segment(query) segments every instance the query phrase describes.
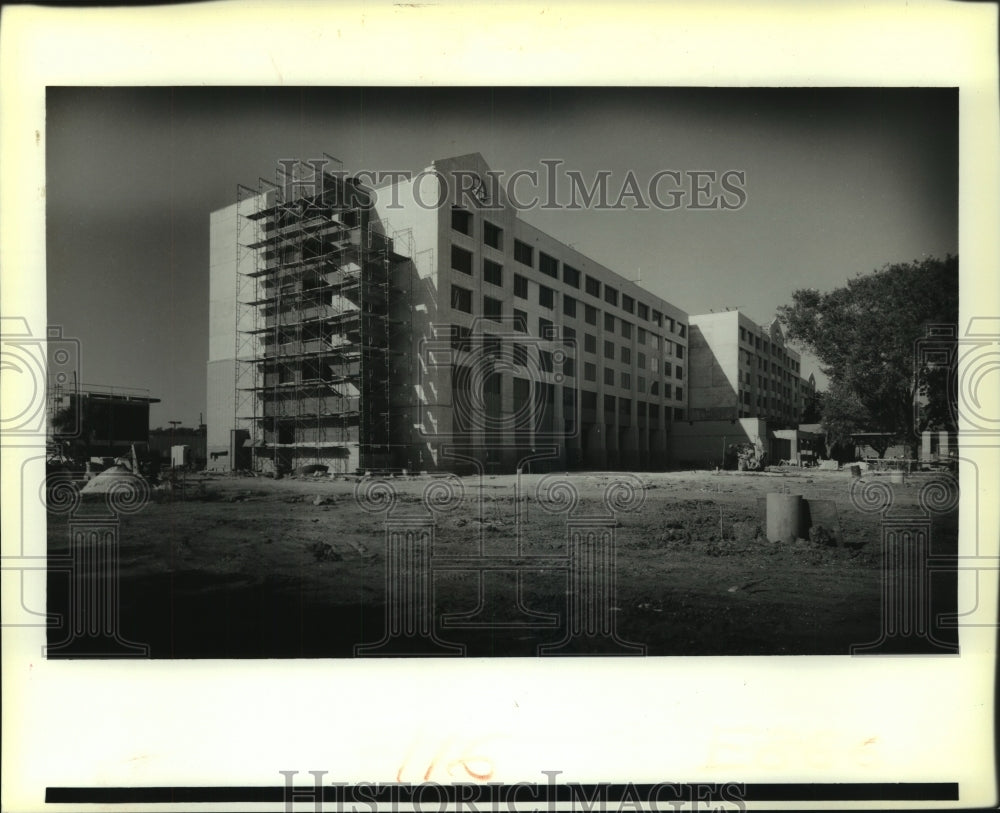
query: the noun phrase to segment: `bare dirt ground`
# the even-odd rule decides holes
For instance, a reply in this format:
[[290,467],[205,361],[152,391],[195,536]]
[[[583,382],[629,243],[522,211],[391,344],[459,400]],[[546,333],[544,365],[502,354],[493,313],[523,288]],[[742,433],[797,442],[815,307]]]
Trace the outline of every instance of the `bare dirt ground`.
[[[883,579],[879,515],[859,511],[851,502],[849,473],[793,470],[784,473],[686,472],[636,474],[644,501],[639,511],[616,514],[616,593],[609,608],[619,639],[644,646],[647,655],[848,654],[851,645],[878,640]],[[120,528],[120,634],[128,640],[147,643],[153,658],[306,657],[352,657],[355,644],[378,642],[386,630],[386,515],[362,510],[356,499],[357,478],[283,479],[191,475],[173,491],[154,490],[150,504],[134,515],[122,516]],[[539,646],[560,641],[565,632],[571,584],[565,570],[506,569],[483,576],[473,571],[436,570],[432,572],[434,632],[472,656],[536,656]],[[518,555],[514,517],[516,476],[460,477],[464,496],[454,509],[435,515],[434,556]],[[770,491],[834,501],[843,545],[809,541],[771,543],[764,538],[764,516],[757,502]],[[535,493],[542,475],[521,476],[522,556],[567,556],[567,518]],[[604,511],[603,495],[615,473],[566,474],[579,496],[575,515],[596,515]],[[428,517],[422,495],[433,476],[392,479],[397,498],[393,516]],[[957,511],[933,519],[933,553],[954,554],[957,542]],[[893,510],[916,510],[919,487],[934,475],[913,475],[906,484],[893,484]],[[956,607],[954,575],[932,579],[934,614]],[[49,514],[49,555],[62,556],[69,550],[67,518]],[[66,612],[68,588],[65,574],[49,573],[49,612]],[[442,628],[443,617],[477,611],[478,628]],[[516,625],[531,613],[555,619],[549,626]],[[84,501],[80,513],[105,513],[104,500]],[[520,613],[514,601],[519,580],[523,599]],[[65,636],[65,630],[53,629],[50,644]]]

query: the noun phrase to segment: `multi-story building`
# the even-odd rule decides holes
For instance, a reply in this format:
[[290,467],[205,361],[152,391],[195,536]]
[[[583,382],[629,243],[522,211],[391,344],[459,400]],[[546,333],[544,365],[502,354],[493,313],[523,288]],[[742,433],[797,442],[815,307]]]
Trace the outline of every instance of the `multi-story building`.
[[777,319],[766,327],[758,325],[738,310],[690,316],[690,355],[689,414],[692,421],[703,421],[751,418],[765,419],[771,429],[796,427],[802,418],[805,400],[815,387],[814,378],[802,379],[800,354],[785,345],[784,337]]
[[682,310],[524,221],[479,154],[437,161],[421,174],[371,191],[341,174],[316,173],[317,165],[297,165],[284,181],[245,191],[242,201],[212,215],[208,452],[211,465],[288,468],[322,462],[337,469],[494,467],[507,470],[528,464],[533,468],[647,468],[667,465],[671,422],[687,418],[687,316]]

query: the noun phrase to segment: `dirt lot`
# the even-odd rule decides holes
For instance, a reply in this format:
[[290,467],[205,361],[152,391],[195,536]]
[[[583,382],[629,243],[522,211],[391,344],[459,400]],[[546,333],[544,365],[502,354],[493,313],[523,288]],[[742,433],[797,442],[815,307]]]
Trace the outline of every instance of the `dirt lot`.
[[[848,472],[796,471],[763,474],[699,472],[639,473],[641,509],[616,515],[616,592],[607,607],[620,640],[643,645],[648,655],[847,654],[850,646],[879,638],[882,579],[879,515],[859,511],[851,502]],[[153,489],[151,502],[138,513],[122,517],[120,529],[120,633],[125,639],[149,644],[153,658],[246,657],[350,657],[356,644],[378,642],[386,628],[386,518],[360,508],[355,489],[371,484],[353,478],[265,478],[192,475],[174,490]],[[539,645],[556,643],[564,636],[574,590],[565,569],[520,567],[529,556],[567,557],[567,514],[556,511],[556,492],[535,493],[542,475],[521,476],[520,500],[515,502],[516,476],[460,477],[463,494],[451,510],[435,513],[434,557],[488,555],[508,557],[514,565],[482,575],[472,570],[432,570],[434,634],[473,656],[536,656]],[[772,543],[763,538],[764,518],[757,501],[769,492],[801,494],[809,500],[834,500],[842,544],[821,540]],[[605,512],[604,491],[617,477],[610,472],[566,475],[579,497],[574,516]],[[423,492],[434,477],[393,478],[397,498],[392,517],[427,518]],[[933,553],[954,554],[957,538],[957,511],[934,519]],[[917,493],[932,475],[914,475],[905,484],[893,484],[893,511],[917,509]],[[953,576],[932,579],[934,613],[955,609],[955,581]],[[68,549],[68,519],[52,513],[48,530],[50,556],[65,555]],[[49,612],[66,612],[68,577],[53,571],[49,578]],[[469,613],[478,627],[442,627],[442,618]],[[577,641],[574,652],[606,652],[601,642]],[[85,500],[77,514],[101,514],[105,502]],[[522,514],[522,550],[517,551],[515,503]],[[63,639],[66,630],[53,629],[50,644]],[[955,633],[936,633],[953,641]]]

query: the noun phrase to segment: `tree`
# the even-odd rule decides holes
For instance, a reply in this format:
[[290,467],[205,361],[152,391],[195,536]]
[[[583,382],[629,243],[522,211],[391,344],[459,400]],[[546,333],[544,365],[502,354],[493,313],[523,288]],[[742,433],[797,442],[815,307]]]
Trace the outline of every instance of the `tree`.
[[823,422],[843,433],[850,430],[882,433],[913,448],[924,420],[915,420],[914,409],[918,393],[934,390],[938,405],[942,396],[934,378],[941,374],[922,367],[915,372],[917,341],[926,336],[926,325],[958,323],[958,257],[949,255],[942,259],[931,258],[886,266],[867,275],[856,275],[844,286],[825,294],[813,289],[796,290],[791,304],[779,308],[778,314],[787,338],[808,348],[819,360],[835,397],[823,399]]

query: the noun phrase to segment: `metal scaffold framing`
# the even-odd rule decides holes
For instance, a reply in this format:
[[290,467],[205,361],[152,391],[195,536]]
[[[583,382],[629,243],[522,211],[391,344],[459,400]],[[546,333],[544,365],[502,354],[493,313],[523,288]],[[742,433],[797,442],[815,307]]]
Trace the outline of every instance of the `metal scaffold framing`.
[[254,470],[290,471],[310,464],[327,465],[333,471],[394,469],[390,381],[392,345],[390,318],[394,266],[402,261],[371,208],[367,191],[341,172],[326,172],[323,161],[281,163],[274,183],[260,178],[257,190],[239,186],[237,203],[236,426],[248,436]]

